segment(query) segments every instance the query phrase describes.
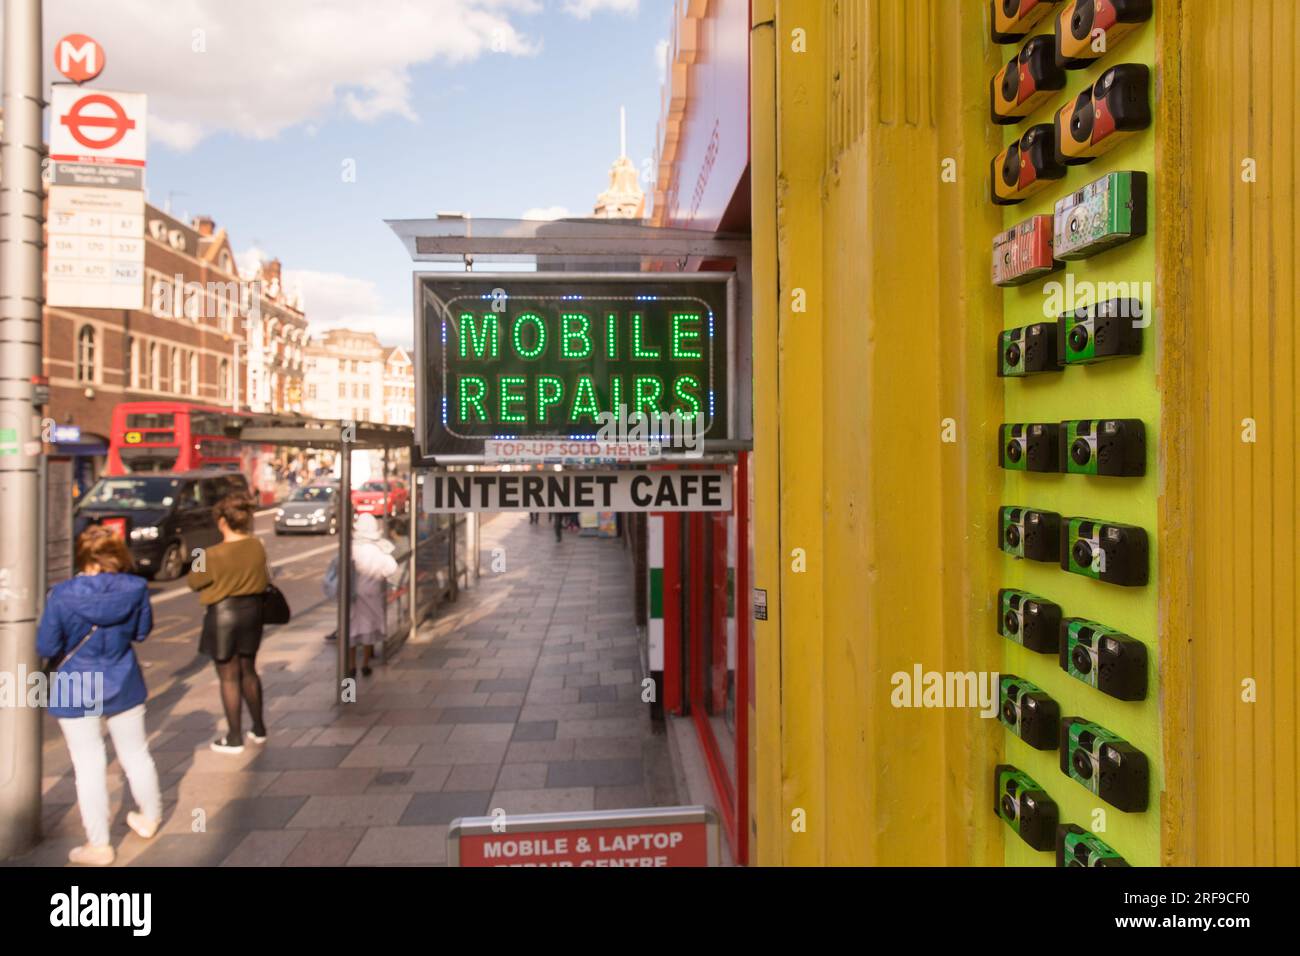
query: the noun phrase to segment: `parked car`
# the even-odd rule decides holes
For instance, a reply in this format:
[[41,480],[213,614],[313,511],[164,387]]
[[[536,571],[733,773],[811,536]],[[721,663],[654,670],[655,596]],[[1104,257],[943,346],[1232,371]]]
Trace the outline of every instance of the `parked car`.
[[138,573],[149,579],[170,580],[179,577],[189,563],[194,549],[210,547],[222,539],[212,515],[212,506],[226,494],[249,491],[246,479],[238,472],[208,469],[194,472],[138,474],[100,478],[79,500],[74,511],[74,540],[88,525],[97,524],[114,529],[125,539]]
[[338,527],[336,500],[339,486],[337,482],[315,481],[298,489],[276,510],[274,528],[277,535],[289,533],[337,533]]
[[[352,490],[352,504],[355,514],[370,514],[378,517],[385,516],[389,517],[406,514],[409,507],[409,493],[405,484],[397,479],[380,480],[380,479],[366,481],[360,488]],[[386,513],[384,502],[386,485],[387,486],[388,502]]]

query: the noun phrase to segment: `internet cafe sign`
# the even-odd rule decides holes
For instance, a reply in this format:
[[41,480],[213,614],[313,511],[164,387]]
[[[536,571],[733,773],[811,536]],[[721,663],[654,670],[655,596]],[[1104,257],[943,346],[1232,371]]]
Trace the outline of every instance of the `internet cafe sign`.
[[729,274],[422,273],[416,276],[417,350],[417,441],[427,462],[562,461],[585,457],[599,461],[650,460],[664,454],[691,457],[733,437],[733,277]]

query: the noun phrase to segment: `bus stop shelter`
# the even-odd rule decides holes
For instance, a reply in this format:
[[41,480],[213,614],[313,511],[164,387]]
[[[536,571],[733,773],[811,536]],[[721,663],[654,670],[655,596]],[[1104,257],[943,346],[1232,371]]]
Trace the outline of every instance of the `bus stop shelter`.
[[[315,448],[340,452],[340,490],[336,511],[339,523],[338,548],[339,585],[338,590],[336,701],[343,701],[344,679],[348,676],[350,651],[350,613],[353,596],[351,574],[345,572],[350,566],[352,538],[351,451],[411,449],[414,439],[412,428],[363,422],[305,420],[297,417],[256,416],[253,421],[239,427],[238,438],[242,442],[285,447]],[[413,546],[408,556],[410,581],[414,587],[416,554]],[[411,630],[415,628],[415,602],[411,600]]]

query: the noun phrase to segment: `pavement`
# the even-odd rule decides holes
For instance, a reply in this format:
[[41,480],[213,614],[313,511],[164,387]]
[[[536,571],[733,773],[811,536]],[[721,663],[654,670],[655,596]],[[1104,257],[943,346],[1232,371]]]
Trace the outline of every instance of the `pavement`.
[[[628,808],[683,803],[667,736],[654,728],[640,696],[643,671],[633,617],[633,564],[621,541],[567,535],[557,544],[549,524],[529,525],[525,514],[504,513],[482,528],[482,579],[431,620],[370,678],[359,678],[356,703],[334,704],[335,645],[322,639],[334,627],[334,605],[317,603],[283,627],[268,630],[258,660],[263,679],[269,740],[236,756],[216,754],[207,745],[223,728],[214,670],[197,653],[157,689],[152,672],[147,724],[164,795],[164,826],[147,842],[126,828],[123,775],[114,759],[109,768],[117,865],[444,865],[448,824],[459,816]],[[67,851],[84,840],[66,748],[54,722],[46,720],[42,843],[9,865],[65,865]]]

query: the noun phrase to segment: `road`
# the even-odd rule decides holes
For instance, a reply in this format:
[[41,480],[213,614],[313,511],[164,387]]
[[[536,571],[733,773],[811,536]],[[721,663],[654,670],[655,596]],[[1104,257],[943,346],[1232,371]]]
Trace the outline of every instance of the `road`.
[[[197,649],[203,614],[197,595],[189,589],[183,576],[175,581],[150,583],[150,592],[154,618],[154,629],[149,639],[137,648],[140,660],[153,682],[185,670],[197,660],[201,666],[207,659],[198,657]],[[276,584],[285,595],[294,614],[304,613],[325,602],[321,584],[325,571],[338,546],[338,537],[325,534],[301,534],[278,536],[273,532],[274,512],[270,509],[257,515],[253,529],[266,548]]]

